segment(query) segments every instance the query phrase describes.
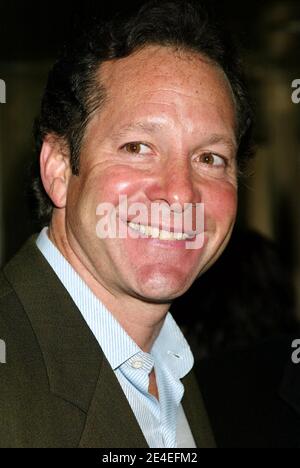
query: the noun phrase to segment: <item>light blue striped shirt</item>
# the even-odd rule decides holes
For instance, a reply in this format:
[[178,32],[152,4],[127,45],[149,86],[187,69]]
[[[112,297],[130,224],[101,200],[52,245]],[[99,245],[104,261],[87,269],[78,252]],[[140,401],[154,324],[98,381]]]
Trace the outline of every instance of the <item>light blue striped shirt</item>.
[[[195,363],[189,346],[172,316],[168,314],[160,333],[154,344],[150,354],[143,352],[129,336],[113,316],[93,293],[60,252],[49,239],[46,227],[37,239],[37,246],[48,262],[72,298],[101,347],[103,352],[115,373],[150,448],[196,448],[195,443],[181,404],[184,393],[184,388],[181,379],[189,373]],[[149,393],[149,374],[155,369],[159,397],[159,401]]]

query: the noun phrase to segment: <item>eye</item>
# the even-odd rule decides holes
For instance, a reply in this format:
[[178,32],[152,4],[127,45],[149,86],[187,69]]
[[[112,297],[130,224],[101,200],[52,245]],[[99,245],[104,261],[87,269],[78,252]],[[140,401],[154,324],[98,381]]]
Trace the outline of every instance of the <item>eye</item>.
[[227,162],[225,158],[213,153],[203,153],[203,154],[199,156],[198,161],[209,166],[221,168],[219,167],[223,167],[223,168],[227,166]]
[[121,148],[125,150],[125,151],[131,154],[136,154],[141,155],[150,154],[151,152],[150,148],[146,145],[142,143],[138,142],[130,142],[132,143],[128,143]]

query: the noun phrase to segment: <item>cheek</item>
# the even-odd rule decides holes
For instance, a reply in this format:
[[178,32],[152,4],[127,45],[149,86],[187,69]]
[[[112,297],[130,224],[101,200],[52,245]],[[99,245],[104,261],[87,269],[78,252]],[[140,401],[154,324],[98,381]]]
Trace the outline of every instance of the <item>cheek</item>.
[[115,166],[102,171],[89,180],[90,191],[95,195],[97,200],[111,203],[117,206],[120,194],[129,196],[140,191],[143,186],[143,177],[140,171],[134,170],[134,169],[122,166]]
[[221,225],[228,226],[232,224],[236,217],[237,211],[237,191],[236,187],[231,184],[227,183],[220,184],[211,184],[208,188],[203,199],[205,210],[206,215],[208,222],[212,223],[220,227]]
[[137,185],[141,183],[141,177],[137,174],[134,176],[131,171],[115,167],[107,170],[92,171],[87,177],[81,176],[72,179],[69,185],[68,192],[68,202],[69,208],[78,209],[82,206],[84,206],[86,211],[90,209],[95,209],[99,203],[110,203],[116,206],[118,206],[119,196],[124,194],[128,195],[136,189]]
[[137,186],[141,183],[141,177],[140,177],[132,171],[127,168],[121,168],[115,167],[106,171],[98,176],[94,185],[99,188],[98,192],[98,200],[104,201],[108,201],[115,206],[119,204],[119,196],[124,195],[130,196],[134,192],[137,190]]

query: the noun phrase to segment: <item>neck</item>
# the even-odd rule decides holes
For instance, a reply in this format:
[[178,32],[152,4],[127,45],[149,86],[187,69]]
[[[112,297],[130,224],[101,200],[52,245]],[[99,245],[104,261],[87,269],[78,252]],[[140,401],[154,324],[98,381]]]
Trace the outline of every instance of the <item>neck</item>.
[[120,324],[125,331],[144,352],[150,352],[156,339],[158,336],[163,325],[170,306],[169,304],[155,304],[147,302],[120,291],[114,291],[96,276],[90,267],[84,264],[80,259],[81,258],[71,246],[65,231],[57,230],[53,220],[48,231],[48,237],[64,257],[87,285],[93,293],[105,306]]

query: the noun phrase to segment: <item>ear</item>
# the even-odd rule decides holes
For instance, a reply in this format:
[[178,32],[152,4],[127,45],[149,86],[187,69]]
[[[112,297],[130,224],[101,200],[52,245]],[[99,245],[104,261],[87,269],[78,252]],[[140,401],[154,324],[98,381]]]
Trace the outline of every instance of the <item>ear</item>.
[[69,152],[65,144],[57,137],[53,135],[48,135],[44,140],[40,156],[40,166],[42,182],[47,193],[56,208],[65,208],[69,181],[72,173],[71,169]]

